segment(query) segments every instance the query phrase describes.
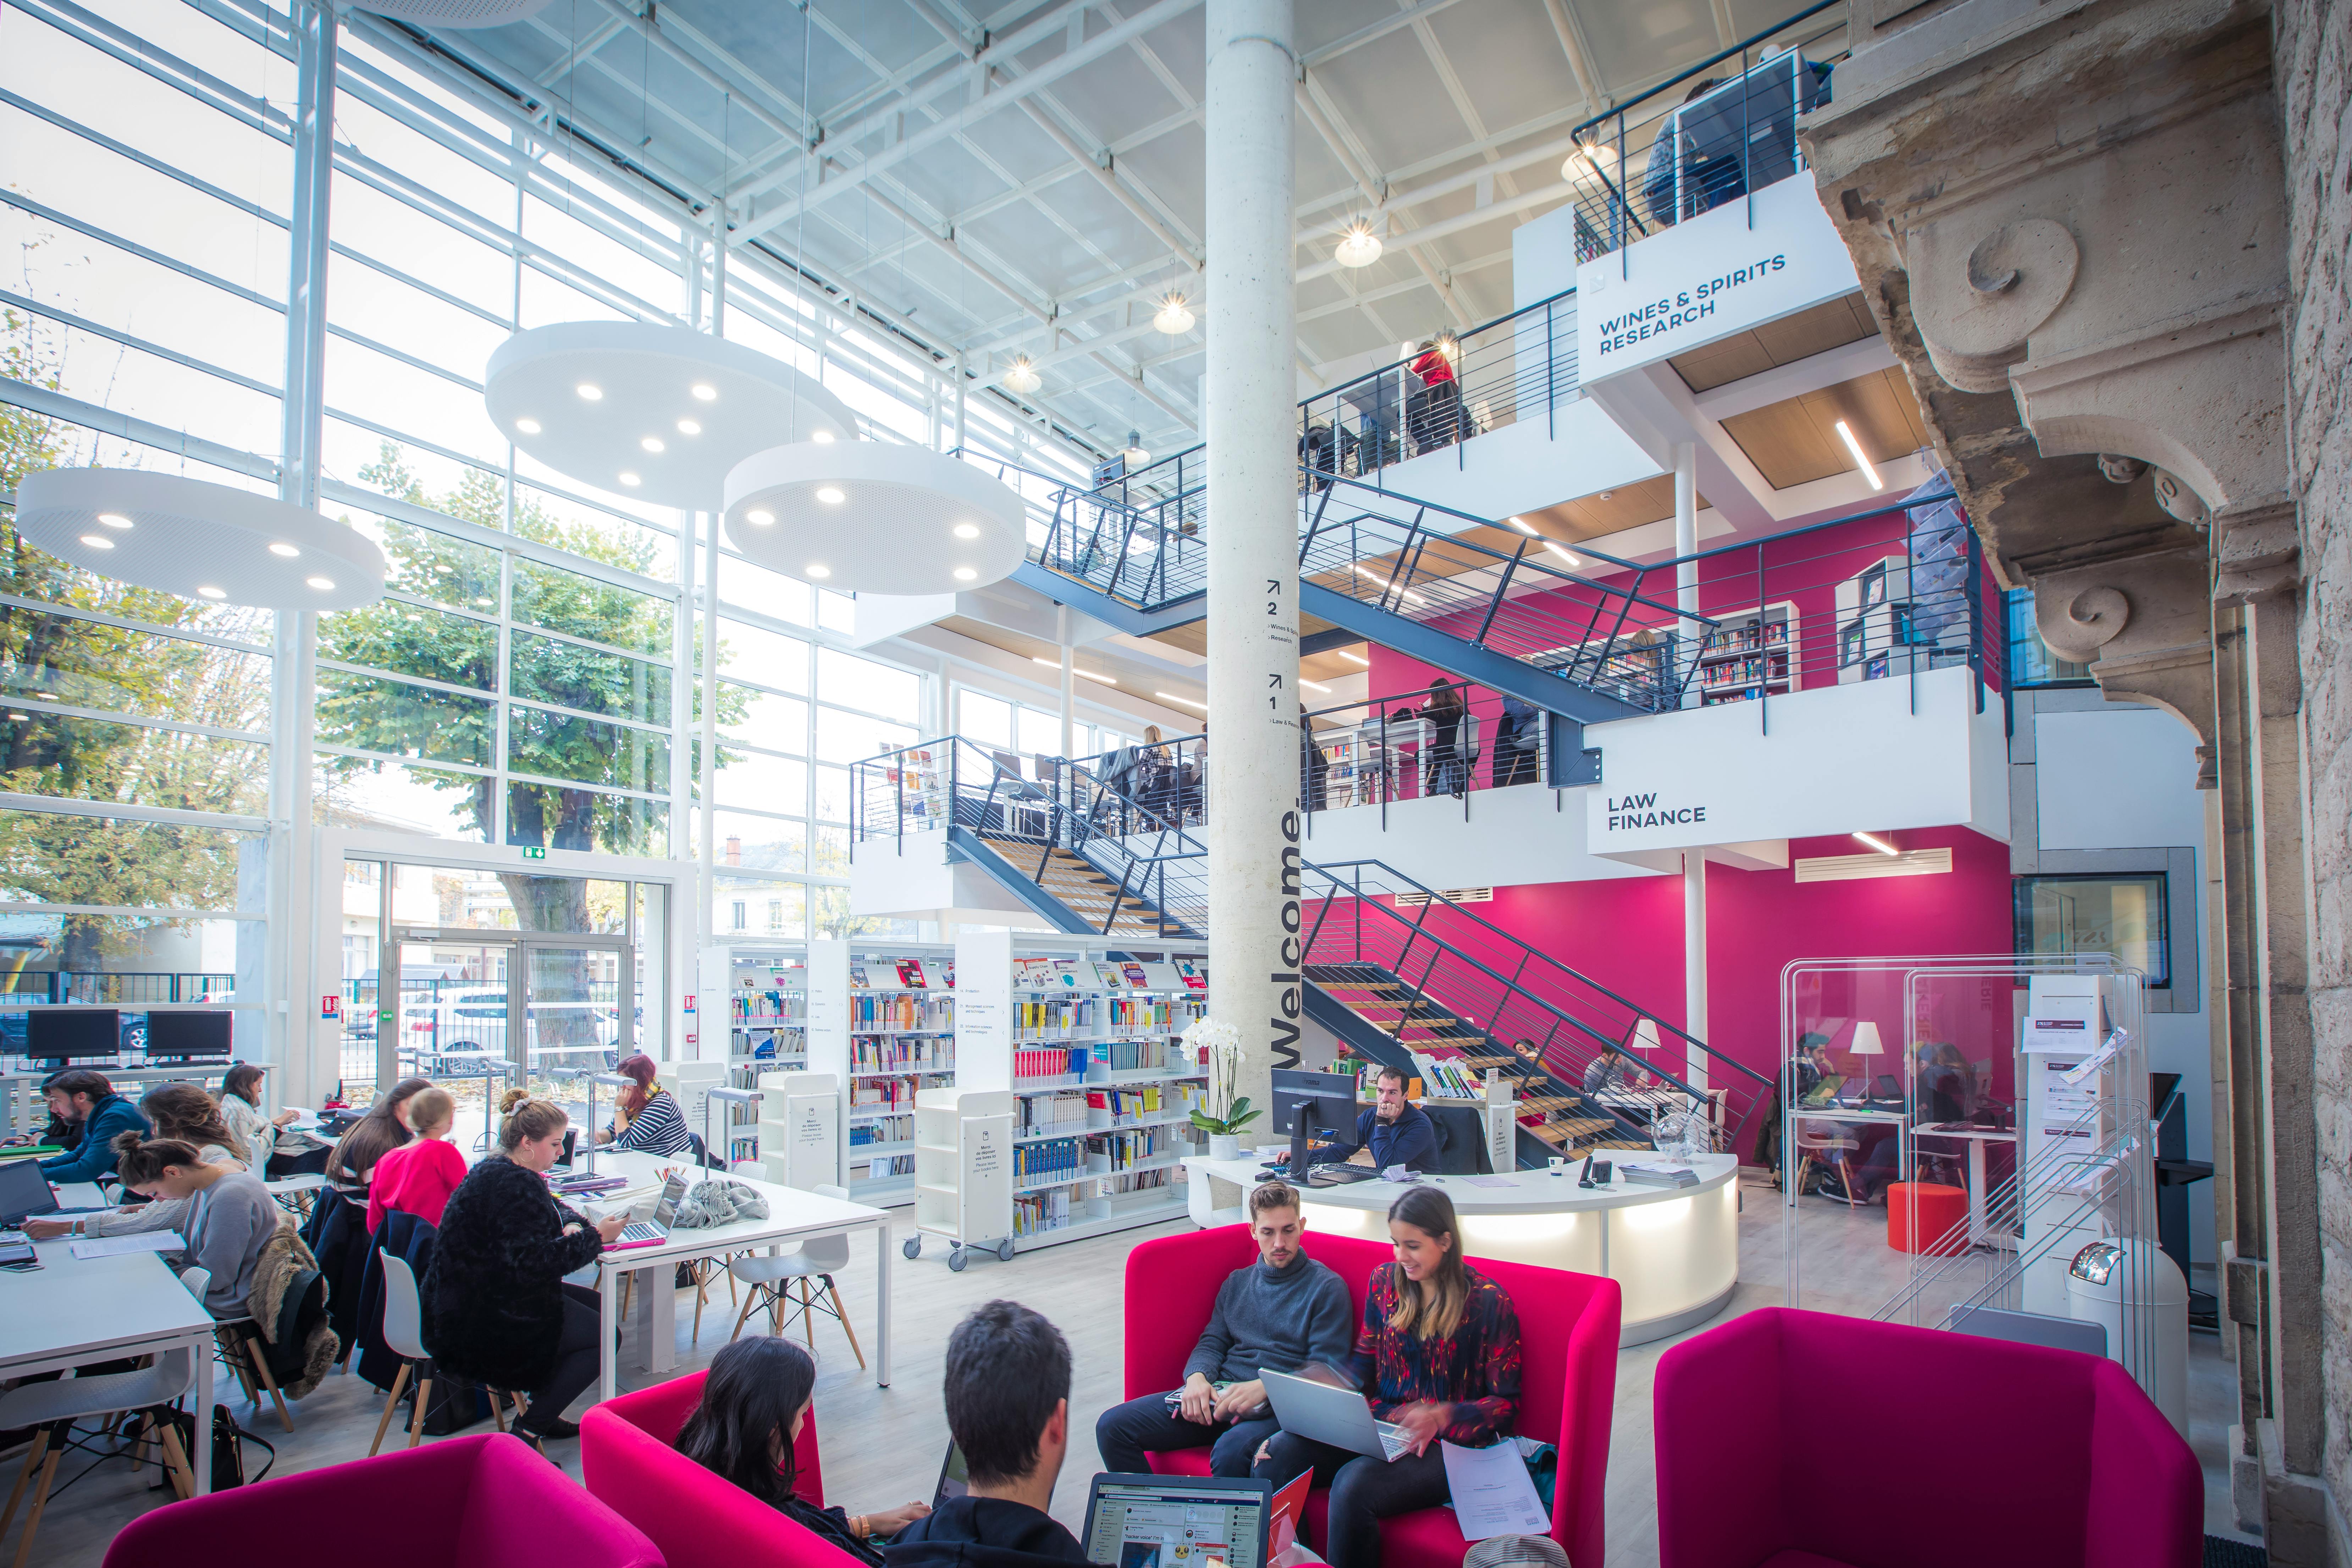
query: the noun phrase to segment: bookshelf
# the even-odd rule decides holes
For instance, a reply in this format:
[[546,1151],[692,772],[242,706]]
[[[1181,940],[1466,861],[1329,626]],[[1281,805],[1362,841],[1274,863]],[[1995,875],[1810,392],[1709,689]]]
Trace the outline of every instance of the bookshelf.
[[1114,957],[1101,943],[992,932],[965,935],[956,943],[961,1027],[958,1039],[960,1087],[1011,1097],[1011,1154],[1005,1224],[1016,1252],[1168,1219],[1185,1211],[1175,1172],[1182,1156],[1194,1152],[1188,1117],[1205,1089],[1205,1078],[1180,1035],[1206,1009],[1206,973],[1192,961],[1147,962]]
[[920,1092],[954,1084],[958,1056],[956,977],[950,947],[867,939],[817,939],[807,944],[807,1069],[832,1075],[841,1085],[840,1161],[853,1201],[895,1203],[913,1198],[917,1185],[916,1102]]
[[[697,1013],[710,1037],[709,1045],[723,1050],[728,1081],[737,1089],[763,1089],[772,1074],[806,1068],[806,956],[803,943],[718,944],[702,950]],[[757,1107],[729,1104],[726,1158],[730,1162],[764,1157]]]
[[1697,658],[1695,682],[1702,707],[1788,693],[1798,689],[1796,651],[1799,631],[1797,613],[1793,604],[1785,601],[1761,606],[1759,610],[1720,616],[1706,634]]
[[[1952,611],[1952,590],[1936,581],[1956,570],[1947,562],[1912,562],[1900,555],[1888,555],[1835,586],[1838,682],[1850,683],[1931,670],[1966,663],[1969,658],[1969,617]],[[1920,630],[1922,618],[1945,623],[1939,637]],[[1923,598],[1929,607],[1923,617],[1918,606]]]

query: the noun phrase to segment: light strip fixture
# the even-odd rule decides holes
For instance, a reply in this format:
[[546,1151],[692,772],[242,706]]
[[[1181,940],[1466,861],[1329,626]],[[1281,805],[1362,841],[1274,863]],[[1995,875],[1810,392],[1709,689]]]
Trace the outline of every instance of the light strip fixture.
[[1884,489],[1884,482],[1878,471],[1866,456],[1847,422],[1839,419],[1834,427],[1848,450],[1874,489]]
[[1208,710],[1204,703],[1184,697],[1162,691],[1154,691],[1154,697],[1160,700],[1174,702],[1188,708],[1195,709],[1204,713]]
[[1370,660],[1364,657],[1345,649],[1336,650],[1341,658],[1346,658],[1359,665],[1369,668]]
[[1889,856],[1898,856],[1901,852],[1890,843],[1871,834],[1858,831],[1852,834],[1853,837],[1882,854]]
[[[1074,675],[1107,685],[1115,687],[1118,684],[1113,678],[1089,671],[1074,666],[1072,671]],[[1061,667],[1059,660],[1033,655],[1033,662],[1058,670]]]

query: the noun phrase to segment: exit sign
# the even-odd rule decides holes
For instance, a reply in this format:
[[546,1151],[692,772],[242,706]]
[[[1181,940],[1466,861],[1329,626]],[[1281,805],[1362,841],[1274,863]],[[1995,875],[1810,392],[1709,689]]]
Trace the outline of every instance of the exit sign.
[[522,858],[527,859],[542,860],[546,858],[546,851],[544,847],[524,847],[521,851]]

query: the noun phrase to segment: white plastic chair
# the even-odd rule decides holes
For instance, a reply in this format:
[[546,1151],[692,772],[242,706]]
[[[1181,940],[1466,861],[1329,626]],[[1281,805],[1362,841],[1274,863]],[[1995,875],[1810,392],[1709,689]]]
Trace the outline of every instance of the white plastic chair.
[[[383,1256],[384,1280],[382,1331],[384,1344],[402,1359],[369,1450],[371,1458],[378,1453],[391,1417],[413,1373],[428,1358],[421,1342],[421,1311],[416,1282],[412,1269],[404,1259],[386,1251]],[[428,1373],[418,1380],[407,1446],[414,1448],[420,1443],[434,1380]]]
[[[755,1255],[736,1260],[729,1267],[731,1276],[750,1287],[730,1341],[739,1337],[749,1315],[764,1302],[771,1315],[771,1334],[781,1334],[786,1318],[782,1314],[788,1283],[798,1281],[798,1297],[792,1312],[802,1320],[807,1342],[814,1349],[813,1312],[823,1310],[836,1319],[848,1338],[860,1369],[865,1367],[862,1352],[842,1304],[833,1274],[849,1264],[851,1243],[847,1231],[810,1237],[793,1251],[777,1255]],[[847,1190],[836,1185],[819,1185],[810,1189],[820,1196],[846,1200]],[[812,1295],[810,1280],[822,1284],[822,1294]]]
[[[0,1520],[0,1536],[4,1536],[37,1468],[26,1529],[14,1561],[16,1568],[27,1563],[58,1465],[77,1420],[161,1410],[187,1393],[195,1382],[195,1353],[184,1346],[160,1352],[150,1366],[135,1371],[27,1384],[0,1397],[0,1429],[38,1428]],[[168,1468],[181,1498],[194,1496],[194,1475],[172,1424],[159,1420],[160,1439]]]

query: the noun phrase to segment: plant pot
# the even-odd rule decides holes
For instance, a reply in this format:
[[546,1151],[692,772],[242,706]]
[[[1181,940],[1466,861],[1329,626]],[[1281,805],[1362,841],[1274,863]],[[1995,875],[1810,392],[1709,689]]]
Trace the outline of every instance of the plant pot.
[[1241,1158],[1240,1135],[1234,1133],[1212,1133],[1209,1138],[1209,1158],[1220,1161],[1233,1161]]

